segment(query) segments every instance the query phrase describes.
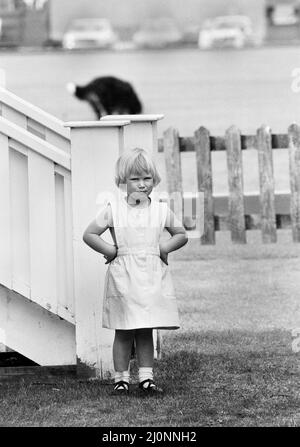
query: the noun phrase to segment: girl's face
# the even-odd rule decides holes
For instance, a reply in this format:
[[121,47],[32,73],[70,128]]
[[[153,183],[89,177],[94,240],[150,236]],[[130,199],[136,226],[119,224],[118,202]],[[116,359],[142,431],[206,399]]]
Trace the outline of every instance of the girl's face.
[[152,191],[154,185],[153,183],[154,181],[152,175],[146,171],[137,174],[135,173],[130,174],[128,178],[126,179],[127,193],[128,198],[131,199],[131,203],[139,203],[149,199],[148,197]]

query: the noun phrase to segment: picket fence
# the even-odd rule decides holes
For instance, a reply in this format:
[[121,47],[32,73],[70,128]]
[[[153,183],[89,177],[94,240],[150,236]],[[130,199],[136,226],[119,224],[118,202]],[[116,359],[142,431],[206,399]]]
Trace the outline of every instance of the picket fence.
[[[229,229],[231,233],[231,239],[233,243],[246,243],[246,230],[261,228],[263,243],[275,243],[277,239],[277,228],[282,228],[288,226],[292,228],[292,237],[294,242],[300,242],[300,128],[296,123],[289,126],[287,134],[272,134],[270,128],[264,124],[258,129],[256,135],[242,135],[240,130],[235,126],[231,126],[226,132],[224,137],[211,136],[209,130],[202,126],[196,130],[193,137],[180,137],[178,130],[171,128],[167,129],[158,141],[158,152],[164,152],[166,166],[168,193],[181,192],[184,197],[182,182],[181,153],[194,151],[196,155],[198,191],[204,196],[204,212],[195,219],[204,219],[201,240],[201,244],[214,244],[216,240],[215,230],[224,229]],[[245,197],[243,189],[243,173],[242,150],[256,149],[258,154],[259,194],[259,219],[254,215],[245,214]],[[288,149],[289,163],[290,189],[288,196],[290,200],[290,211],[288,215],[276,214],[275,201],[273,158],[273,152],[277,149]],[[226,151],[228,182],[228,211],[226,216],[215,215],[215,205],[216,199],[213,195],[212,151]],[[189,220],[186,225],[192,228]]]

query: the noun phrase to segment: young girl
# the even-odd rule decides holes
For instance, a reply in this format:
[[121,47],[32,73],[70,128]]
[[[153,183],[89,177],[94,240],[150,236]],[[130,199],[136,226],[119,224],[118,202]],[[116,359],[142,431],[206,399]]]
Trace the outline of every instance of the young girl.
[[[113,358],[115,373],[114,393],[129,393],[129,366],[132,344],[135,339],[137,357],[139,368],[139,387],[143,393],[154,393],[161,392],[153,380],[153,364],[154,356],[152,329],[178,329],[179,325],[177,305],[170,273],[167,266],[168,254],[186,244],[188,239],[184,228],[166,204],[150,198],[153,188],[161,181],[152,158],[145,150],[137,148],[123,154],[117,161],[115,181],[118,187],[126,191],[125,195],[109,202],[98,214],[96,218],[86,229],[83,236],[83,241],[93,249],[103,254],[109,265],[105,280],[102,327],[116,330],[113,346]],[[110,245],[100,237],[109,227],[114,243]],[[166,240],[159,240],[165,227],[172,236]]]

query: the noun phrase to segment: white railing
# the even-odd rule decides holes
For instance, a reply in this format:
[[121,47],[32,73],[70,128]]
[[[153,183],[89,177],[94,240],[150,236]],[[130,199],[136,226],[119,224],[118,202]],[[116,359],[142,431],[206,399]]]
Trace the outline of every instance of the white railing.
[[20,98],[1,86],[0,89],[0,116],[6,119],[42,139],[70,154],[70,132],[68,128],[63,127],[63,122],[39,108]]
[[0,247],[0,283],[10,289],[15,291],[68,321],[74,324],[75,320],[74,304],[73,273],[72,221],[70,154],[0,116]]

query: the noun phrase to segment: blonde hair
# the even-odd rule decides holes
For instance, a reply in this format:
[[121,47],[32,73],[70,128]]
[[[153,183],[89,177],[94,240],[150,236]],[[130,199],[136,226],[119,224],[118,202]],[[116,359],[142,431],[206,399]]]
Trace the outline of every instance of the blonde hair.
[[121,155],[117,161],[116,165],[115,174],[115,182],[118,188],[120,184],[125,184],[128,177],[132,174],[141,174],[144,172],[150,173],[153,178],[153,183],[155,187],[161,180],[155,165],[154,161],[150,155],[144,149],[138,148],[133,149],[125,152]]

